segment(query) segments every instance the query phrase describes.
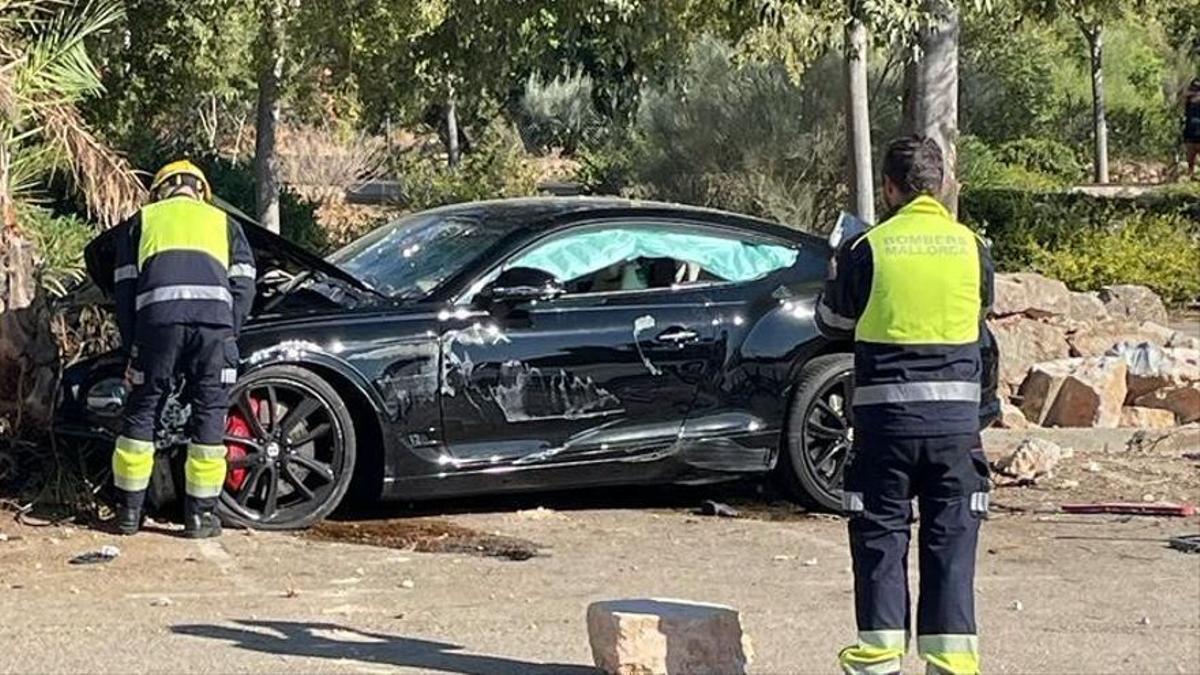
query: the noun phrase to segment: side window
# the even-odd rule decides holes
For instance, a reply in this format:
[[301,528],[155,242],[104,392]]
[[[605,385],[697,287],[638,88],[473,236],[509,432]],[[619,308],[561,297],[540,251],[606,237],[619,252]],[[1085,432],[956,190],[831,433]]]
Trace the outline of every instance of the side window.
[[697,227],[645,224],[622,224],[608,227],[589,227],[553,238],[520,255],[505,266],[534,268],[555,275],[571,294],[631,291],[704,283],[749,281],[794,264],[799,252],[787,246],[746,239]]

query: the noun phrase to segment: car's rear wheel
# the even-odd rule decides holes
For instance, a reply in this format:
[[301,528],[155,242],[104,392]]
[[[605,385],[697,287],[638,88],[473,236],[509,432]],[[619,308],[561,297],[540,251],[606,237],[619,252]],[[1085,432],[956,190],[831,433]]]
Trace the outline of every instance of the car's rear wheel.
[[790,405],[783,460],[780,467],[784,484],[795,499],[803,505],[831,511],[840,511],[843,474],[853,440],[853,420],[850,402],[853,386],[853,356],[848,354],[831,354],[814,358],[802,368]]
[[228,474],[217,510],[227,523],[260,529],[294,529],[307,527],[331,513],[345,496],[353,475],[356,445],[353,423],[345,404],[334,388],[313,372],[293,366],[272,366],[246,376],[233,389],[225,440],[228,451]]

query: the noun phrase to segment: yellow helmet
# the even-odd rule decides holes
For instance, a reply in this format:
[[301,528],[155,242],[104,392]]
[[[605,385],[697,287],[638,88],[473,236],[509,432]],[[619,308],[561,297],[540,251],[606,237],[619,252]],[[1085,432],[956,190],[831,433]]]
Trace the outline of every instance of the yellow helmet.
[[211,187],[202,170],[188,160],[180,160],[168,164],[158,171],[154,178],[150,188],[152,194],[156,192],[163,186],[180,182],[186,177],[190,177],[199,183],[199,187],[203,200],[207,202],[212,200]]

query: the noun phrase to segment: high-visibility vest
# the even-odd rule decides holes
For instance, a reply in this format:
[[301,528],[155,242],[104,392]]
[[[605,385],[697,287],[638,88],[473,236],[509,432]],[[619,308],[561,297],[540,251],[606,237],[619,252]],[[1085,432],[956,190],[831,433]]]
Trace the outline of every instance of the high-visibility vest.
[[957,222],[937,200],[923,195],[899,210],[895,216],[874,228],[851,245],[869,249],[855,257],[870,261],[870,293],[854,328],[856,360],[856,384],[853,397],[855,425],[864,432],[916,435],[968,433],[978,430],[982,371],[979,341],[984,297],[981,240],[970,230]]

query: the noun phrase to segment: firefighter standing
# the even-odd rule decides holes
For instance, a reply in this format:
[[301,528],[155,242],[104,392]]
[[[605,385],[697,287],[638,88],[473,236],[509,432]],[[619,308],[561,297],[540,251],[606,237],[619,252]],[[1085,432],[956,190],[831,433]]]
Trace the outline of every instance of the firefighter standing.
[[214,510],[225,479],[226,465],[223,440],[229,388],[236,380],[238,359],[236,336],[252,305],[256,274],[253,257],[240,226],[211,203],[211,189],[203,173],[189,162],[179,161],[162,168],[151,185],[152,202],[123,224],[118,236],[114,280],[117,321],[129,364],[126,377],[131,389],[124,414],[122,435],[117,438],[112,463],[114,482],[121,496],[116,529],[122,534],[135,534],[141,525],[143,504],[154,464],[156,421],[177,373],[183,375],[187,384],[182,403],[191,405],[186,465],[185,536],[195,538],[219,536],[221,528]]
[[845,474],[843,505],[848,514],[854,574],[858,641],[838,656],[845,673],[898,674],[911,635],[907,566],[913,498],[919,505],[919,597],[917,611],[917,648],[930,673],[973,674],[979,671],[973,588],[978,529],[988,504],[988,468],[980,446],[981,322],[992,300],[993,270],[986,244],[956,220],[936,198],[944,181],[942,153],[935,140],[908,136],[890,144],[883,163],[884,196],[892,217],[839,248],[817,314],[819,328],[828,336],[855,339],[854,452]]

